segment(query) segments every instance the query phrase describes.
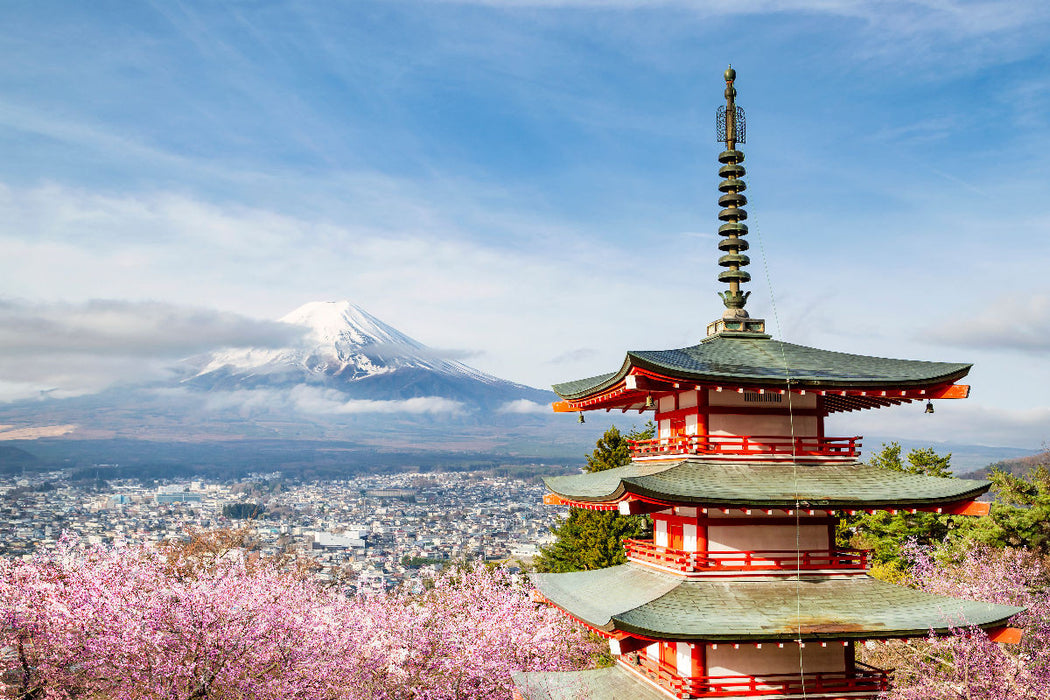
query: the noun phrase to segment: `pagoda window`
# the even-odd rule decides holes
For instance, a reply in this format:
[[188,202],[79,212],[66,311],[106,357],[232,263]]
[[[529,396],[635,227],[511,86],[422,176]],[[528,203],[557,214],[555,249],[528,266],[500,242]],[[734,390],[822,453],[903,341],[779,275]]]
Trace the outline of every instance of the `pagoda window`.
[[830,549],[829,530],[827,524],[801,525],[797,528],[793,525],[764,525],[755,523],[745,527],[734,525],[708,525],[708,551],[792,552],[797,549],[803,551],[826,551]]
[[687,408],[692,408],[698,406],[698,391],[694,390],[682,392],[678,395],[678,407],[682,409]]
[[654,538],[654,542],[657,546],[664,547],[669,547],[669,529],[667,520],[654,518],[653,526]]
[[687,642],[676,642],[676,662],[677,670],[679,675],[686,678],[698,675],[696,667],[694,664],[694,651]]
[[796,643],[780,645],[773,643],[767,643],[762,645],[742,644],[736,646],[729,644],[711,645],[706,652],[707,676],[749,676],[758,678],[794,674],[797,678],[801,664],[804,674],[821,673],[845,673],[847,669],[847,652],[842,643],[828,643],[825,647],[818,643],[809,643],[800,648]]
[[698,547],[698,526],[694,523],[686,523],[682,525],[683,530],[682,545],[681,550],[689,552],[695,552],[700,551]]

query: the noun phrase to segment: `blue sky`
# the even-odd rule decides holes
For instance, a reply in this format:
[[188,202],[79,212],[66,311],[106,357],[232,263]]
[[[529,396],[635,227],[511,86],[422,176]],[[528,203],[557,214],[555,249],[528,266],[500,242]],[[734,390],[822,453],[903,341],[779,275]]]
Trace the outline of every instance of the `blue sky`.
[[749,306],[783,340],[866,354],[975,363],[971,400],[941,403],[935,416],[914,422],[919,406],[835,419],[837,431],[1035,447],[1050,439],[1050,241],[1050,133],[1050,7],[1043,2],[649,1],[543,0],[387,2],[17,2],[0,5],[0,308],[11,335],[92,325],[91,348],[17,343],[0,353],[0,396],[14,399],[47,389],[86,392],[218,342],[257,342],[274,334],[267,322],[312,299],[350,299],[410,335],[500,376],[538,386],[612,370],[627,350],[678,347],[696,342],[721,309],[716,281],[717,172],[714,111],[722,100],[722,71],[732,62],[748,122],[747,161],[754,290]]

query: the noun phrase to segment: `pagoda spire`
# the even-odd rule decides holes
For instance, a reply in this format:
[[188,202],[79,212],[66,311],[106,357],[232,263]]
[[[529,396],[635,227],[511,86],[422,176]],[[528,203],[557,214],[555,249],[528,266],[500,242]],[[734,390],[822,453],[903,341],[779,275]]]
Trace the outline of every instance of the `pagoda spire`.
[[720,176],[718,205],[722,208],[717,216],[722,222],[717,232],[722,236],[717,246],[722,253],[717,262],[724,269],[718,275],[718,281],[729,284],[729,289],[719,294],[726,308],[721,318],[708,325],[708,336],[732,333],[765,334],[764,320],[758,319],[751,321],[744,307],[751,291],[741,291],[741,284],[751,281],[751,276],[744,268],[751,263],[745,252],[750,247],[744,237],[748,232],[748,226],[742,222],[748,217],[744,208],[748,199],[742,194],[746,187],[743,177],[746,173],[742,164],[744,153],[737,149],[737,144],[745,142],[746,126],[744,111],[736,105],[735,71],[731,66],[724,72],[726,105],[719,107],[716,116],[717,139],[725,144],[725,150],[719,154]]
[[719,273],[718,280],[729,284],[729,291],[719,293],[726,307],[723,318],[728,319],[749,317],[744,308],[750,292],[741,292],[741,284],[750,281],[750,274],[742,269],[751,263],[749,257],[743,254],[749,247],[743,237],[749,232],[746,224],[742,223],[748,216],[743,208],[748,201],[742,193],[747,187],[742,178],[745,174],[745,169],[741,164],[745,155],[737,149],[737,143],[745,143],[745,123],[743,110],[735,105],[736,90],[734,84],[736,73],[731,66],[724,72],[726,105],[718,109],[717,120],[718,140],[724,142],[726,148],[717,158],[722,165],[718,174],[723,178],[718,187],[722,194],[717,201],[722,208],[717,217],[724,222],[718,229],[719,235],[725,237],[718,244],[719,250],[726,252],[718,260],[719,265],[728,269]]

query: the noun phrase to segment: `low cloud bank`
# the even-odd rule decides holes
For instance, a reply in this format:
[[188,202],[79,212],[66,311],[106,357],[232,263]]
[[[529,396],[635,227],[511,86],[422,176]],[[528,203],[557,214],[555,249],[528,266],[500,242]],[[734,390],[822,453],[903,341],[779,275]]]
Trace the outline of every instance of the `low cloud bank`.
[[520,399],[503,404],[497,411],[501,413],[520,414],[546,414],[551,412],[550,406],[525,399]]
[[0,400],[16,400],[41,396],[64,397],[95,393],[111,385],[146,381],[166,376],[177,359],[230,346],[280,347],[297,341],[304,329],[289,324],[262,320],[217,310],[149,301],[93,300],[81,303],[45,303],[0,298]]
[[[294,411],[301,414],[325,416],[364,414],[402,414],[448,416],[459,415],[465,413],[465,406],[460,402],[441,397],[418,397],[396,400],[382,400],[354,399],[339,391],[304,385],[300,385],[287,389],[251,389],[213,392],[203,395],[205,409],[217,412],[235,410],[243,414],[266,412]],[[179,389],[185,396],[189,393]]]

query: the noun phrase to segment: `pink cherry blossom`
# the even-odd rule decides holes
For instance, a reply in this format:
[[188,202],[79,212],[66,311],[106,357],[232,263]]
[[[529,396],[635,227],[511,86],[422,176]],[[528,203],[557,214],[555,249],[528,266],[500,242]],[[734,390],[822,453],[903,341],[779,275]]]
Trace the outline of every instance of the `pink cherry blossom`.
[[909,575],[911,584],[930,592],[975,600],[1026,607],[1027,611],[1014,619],[1010,625],[1024,629],[1023,641],[1017,645],[995,644],[981,629],[959,628],[952,635],[904,644],[899,642],[880,652],[882,663],[896,667],[893,687],[886,697],[891,700],[1044,700],[1050,696],[1050,575],[1045,560],[1026,550],[998,550],[974,546],[955,559],[913,546],[906,546],[906,554],[914,563]]
[[0,560],[0,644],[6,673],[0,680],[0,690],[19,698],[105,698],[115,700],[193,700],[238,698],[324,700],[507,698],[512,670],[557,670],[583,667],[598,647],[555,610],[534,604],[505,571],[477,568],[438,579],[434,589],[419,597],[404,593],[354,598],[274,567],[246,566],[243,557],[224,558],[190,576],[179,575],[158,552],[147,549],[82,548],[65,541],[56,554],[25,561]]

